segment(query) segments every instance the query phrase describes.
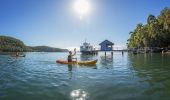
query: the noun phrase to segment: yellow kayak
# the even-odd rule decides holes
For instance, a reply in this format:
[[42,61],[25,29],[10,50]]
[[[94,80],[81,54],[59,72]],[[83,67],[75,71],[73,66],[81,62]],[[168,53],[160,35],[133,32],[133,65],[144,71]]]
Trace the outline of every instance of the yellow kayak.
[[70,62],[62,60],[57,60],[56,63],[63,64],[73,64],[86,65],[95,65],[97,62],[97,60],[85,61],[74,61]]

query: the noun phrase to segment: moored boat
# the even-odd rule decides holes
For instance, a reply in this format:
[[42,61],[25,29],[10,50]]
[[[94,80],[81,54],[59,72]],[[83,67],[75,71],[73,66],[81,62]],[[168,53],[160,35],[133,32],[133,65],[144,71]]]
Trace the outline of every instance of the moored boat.
[[81,47],[80,45],[80,52],[83,54],[97,54],[97,52],[93,46],[91,45],[89,45],[91,44],[86,42],[86,40]]

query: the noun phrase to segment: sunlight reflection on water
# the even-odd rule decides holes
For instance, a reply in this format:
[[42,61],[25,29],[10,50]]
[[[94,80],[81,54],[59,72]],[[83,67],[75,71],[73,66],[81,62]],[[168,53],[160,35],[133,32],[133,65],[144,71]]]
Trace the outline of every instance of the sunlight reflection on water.
[[73,100],[86,100],[88,97],[88,93],[85,91],[81,89],[79,89],[71,91],[70,95],[72,99]]

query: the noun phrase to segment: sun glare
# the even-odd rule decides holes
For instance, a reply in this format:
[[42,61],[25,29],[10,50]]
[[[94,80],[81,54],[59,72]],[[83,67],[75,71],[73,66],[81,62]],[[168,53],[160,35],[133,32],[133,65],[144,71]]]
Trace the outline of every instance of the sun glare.
[[88,14],[90,10],[90,2],[89,4],[88,0],[76,0],[74,4],[74,9],[76,12],[77,13],[78,13],[80,17],[81,17]]

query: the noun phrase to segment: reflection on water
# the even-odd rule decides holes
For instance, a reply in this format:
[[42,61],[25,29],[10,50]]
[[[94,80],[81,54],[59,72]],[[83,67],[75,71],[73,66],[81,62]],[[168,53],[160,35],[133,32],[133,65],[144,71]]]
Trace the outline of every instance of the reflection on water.
[[[86,68],[90,69],[88,68],[93,69],[97,69],[97,65],[81,65],[73,64],[69,64],[67,65],[69,74],[69,79],[72,79],[72,77],[74,73],[72,73],[77,69],[81,69]],[[90,55],[80,55],[80,60],[83,61],[87,61],[97,59],[96,56]],[[75,70],[73,70],[74,68]]]
[[146,84],[147,81],[148,85],[149,88],[144,91],[143,93],[147,95],[153,95],[165,93],[167,94],[164,96],[170,95],[170,62],[170,56],[163,56],[160,54],[152,54],[134,55],[130,55],[129,53],[129,59],[133,68],[136,72],[136,74],[139,78],[140,76],[140,83],[142,84]]
[[101,66],[108,69],[113,67],[113,56],[100,56],[100,65],[103,65]]
[[68,71],[72,71],[73,64],[72,66],[72,64],[68,64]]
[[88,55],[84,54],[81,54],[80,56],[80,60],[83,61],[93,60],[97,59],[97,56],[95,55],[90,55],[86,54]]
[[87,60],[98,59],[97,66],[89,66],[81,65],[83,66],[75,65],[68,65],[58,64],[55,62],[56,60],[66,58],[68,54],[66,53],[27,53],[27,56],[24,58],[13,58],[9,56],[5,55],[0,55],[0,100],[19,100],[17,99],[26,100],[88,100],[170,100],[170,56],[166,55],[156,54],[142,54],[132,55],[124,52],[123,56],[121,52],[115,52],[112,58],[109,54],[105,57],[102,52],[97,55],[99,56],[83,55],[77,55],[79,60]]
[[72,79],[72,69],[73,65],[72,64],[68,64],[69,77],[69,79]]
[[75,90],[71,91],[70,95],[72,99],[73,100],[87,100],[88,96],[88,93],[80,89]]

